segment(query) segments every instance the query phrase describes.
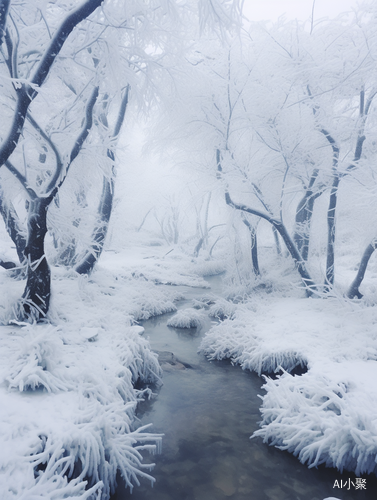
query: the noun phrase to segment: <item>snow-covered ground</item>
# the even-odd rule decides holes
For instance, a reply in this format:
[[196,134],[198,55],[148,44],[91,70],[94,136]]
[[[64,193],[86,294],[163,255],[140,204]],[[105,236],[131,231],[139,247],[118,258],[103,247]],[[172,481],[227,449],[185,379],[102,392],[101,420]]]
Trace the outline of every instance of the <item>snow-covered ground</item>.
[[[340,297],[322,299],[282,296],[281,292],[266,293],[263,289],[257,291],[246,302],[239,304],[231,319],[226,319],[209,331],[200,347],[211,360],[229,358],[243,367],[261,374],[265,372],[281,372],[276,378],[265,377],[265,394],[262,398],[262,416],[261,429],[254,433],[254,437],[259,436],[266,442],[293,453],[311,467],[324,463],[329,466],[355,471],[356,475],[377,471],[377,341],[377,308],[366,301],[350,301]],[[307,369],[306,373],[294,375],[288,373],[298,366]]]
[[140,450],[159,451],[161,437],[135,425],[135,408],[139,399],[151,397],[151,390],[137,391],[134,382],[161,383],[161,371],[156,354],[151,349],[136,321],[177,309],[174,303],[181,296],[173,286],[168,290],[158,284],[167,283],[175,285],[208,286],[204,280],[193,272],[191,259],[182,260],[173,250],[165,259],[166,247],[138,247],[119,253],[110,251],[104,254],[93,274],[88,278],[62,268],[53,268],[52,301],[48,324],[28,325],[12,324],[12,306],[22,294],[24,281],[16,281],[4,270],[0,269],[0,285],[3,292],[0,304],[0,343],[0,495],[2,500],[27,500],[107,498],[114,486],[117,471],[121,472],[127,484],[137,486],[139,477],[146,476],[153,482],[149,466],[143,465]]
[[[6,271],[0,269],[0,287],[7,292],[0,301],[0,422],[0,491],[4,500],[81,499],[108,498],[118,469],[130,486],[138,484],[138,478],[148,476],[153,483],[150,467],[142,464],[141,449],[158,452],[162,437],[135,425],[135,409],[138,399],[152,397],[150,390],[138,391],[133,387],[136,380],[148,383],[161,383],[161,372],[156,355],[152,351],[136,321],[177,309],[174,302],[182,297],[175,287],[163,287],[159,284],[183,285],[207,287],[202,275],[216,273],[224,268],[224,262],[193,259],[175,247],[142,244],[120,251],[106,251],[91,277],[81,277],[62,268],[53,268],[53,295],[49,324],[31,325],[8,324],[12,317],[11,307],[22,294],[23,282],[12,279]],[[267,377],[261,410],[263,418],[260,429],[253,435],[262,437],[265,441],[293,453],[310,466],[321,464],[355,471],[357,475],[376,471],[377,443],[377,312],[372,288],[366,300],[350,301],[338,296],[325,299],[305,298],[302,290],[289,285],[284,289],[258,285],[253,294],[231,301],[209,295],[171,319],[181,326],[191,326],[206,314],[221,321],[206,334],[201,347],[208,357],[214,359],[231,358],[233,362],[259,373],[284,371],[276,378]],[[289,374],[297,365],[308,369],[301,375]],[[294,269],[291,276],[298,282]]]

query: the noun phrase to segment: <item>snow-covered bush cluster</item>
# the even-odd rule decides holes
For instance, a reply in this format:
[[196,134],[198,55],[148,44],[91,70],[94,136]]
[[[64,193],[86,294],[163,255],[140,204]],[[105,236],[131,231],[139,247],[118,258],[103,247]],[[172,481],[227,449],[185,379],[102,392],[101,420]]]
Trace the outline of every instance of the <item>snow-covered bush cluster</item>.
[[[115,479],[118,469],[130,487],[138,482],[138,477],[145,476],[151,478],[145,470],[152,467],[142,465],[141,450],[157,451],[162,437],[134,427],[134,413],[137,401],[144,393],[133,390],[133,382],[138,379],[144,382],[159,380],[161,372],[156,355],[151,352],[147,342],[140,334],[137,327],[127,326],[111,335],[103,329],[95,342],[88,342],[75,328],[59,328],[51,326],[32,325],[17,329],[3,326],[2,339],[2,381],[1,438],[3,445],[1,455],[1,465],[6,474],[0,476],[0,488],[4,499],[21,498],[22,493],[48,498],[53,491],[55,498],[78,498],[90,498],[85,489],[88,480],[91,493],[101,492],[104,499],[109,498],[110,493],[115,487]],[[144,396],[150,395],[148,389]]]
[[[263,396],[261,429],[253,433],[270,444],[293,453],[303,462],[313,467],[323,463],[330,466],[354,471],[358,474],[377,472],[377,391],[375,382],[377,375],[377,333],[374,327],[377,321],[377,311],[365,302],[353,303],[335,298],[322,299],[288,299],[275,294],[251,296],[249,301],[238,305],[232,321],[228,319],[212,327],[201,343],[201,349],[209,359],[229,359],[247,369],[260,373],[284,372],[276,378],[266,378],[266,383],[263,387],[267,393]],[[301,376],[289,374],[298,366],[309,370]]]
[[203,325],[204,321],[207,316],[203,311],[199,311],[193,308],[187,308],[179,311],[167,321],[167,325],[172,327],[179,328],[188,328],[186,329],[195,328],[199,328]]
[[[330,467],[354,471],[357,476],[377,471],[377,404],[368,391],[357,389],[350,384],[350,388],[330,377],[322,376],[310,370],[302,376],[293,376],[286,372],[276,380],[267,379],[264,388],[268,393],[263,398],[262,417],[262,428],[254,433],[254,437],[259,436],[266,442],[279,448],[291,452],[310,467],[315,467],[323,463]],[[377,372],[375,361],[370,361],[362,370],[366,376],[376,377]]]
[[[0,454],[0,484],[1,498],[5,500],[56,499],[107,499],[115,488],[117,471],[121,473],[126,483],[132,489],[143,476],[154,482],[150,472],[153,465],[143,465],[143,451],[154,453],[160,449],[161,436],[148,431],[146,427],[138,428],[135,419],[135,411],[138,401],[153,396],[147,384],[160,384],[162,372],[156,354],[150,350],[149,342],[143,336],[143,328],[135,324],[135,318],[145,318],[175,308],[174,301],[181,295],[173,290],[167,291],[152,282],[130,276],[120,268],[116,273],[100,267],[89,278],[75,276],[61,269],[55,269],[53,283],[55,292],[50,313],[50,324],[5,325],[13,313],[5,296],[1,305],[3,325],[0,329],[0,398],[1,441]],[[2,273],[3,286],[10,287],[10,298],[17,295],[12,289],[20,284]],[[133,388],[137,380],[147,388],[139,390]]]
[[232,319],[235,312],[236,308],[235,304],[230,301],[220,298],[213,304],[209,308],[208,312],[210,317],[222,320],[227,319],[227,318]]

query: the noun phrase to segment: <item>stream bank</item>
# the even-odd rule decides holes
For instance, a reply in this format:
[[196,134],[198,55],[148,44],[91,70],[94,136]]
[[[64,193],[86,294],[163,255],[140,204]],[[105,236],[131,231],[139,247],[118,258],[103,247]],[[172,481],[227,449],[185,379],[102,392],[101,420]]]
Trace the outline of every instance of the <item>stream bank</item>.
[[[259,394],[263,394],[263,380],[255,374],[232,365],[227,361],[209,361],[196,351],[203,336],[211,324],[210,318],[200,329],[180,329],[165,326],[173,312],[143,322],[144,334],[149,340],[154,351],[171,352],[188,368],[178,369],[165,363],[164,384],[160,389],[154,389],[158,397],[140,404],[138,414],[141,426],[153,422],[152,431],[164,434],[161,456],[145,456],[145,462],[151,461],[157,464],[151,474],[157,479],[153,487],[146,481],[130,493],[120,479],[118,490],[111,500],[322,500],[330,496],[345,500],[373,500],[377,489],[377,479],[367,475],[367,491],[356,491],[351,485],[349,490],[334,488],[334,484],[346,484],[349,480],[355,483],[355,475],[347,472],[341,474],[336,470],[323,467],[309,469],[290,454],[264,444],[261,439],[249,439],[253,432],[259,428],[258,423],[261,419]],[[187,298],[178,304],[179,309],[190,307],[192,299],[208,293],[209,290],[181,287]],[[221,294],[220,277],[209,278],[212,293]]]

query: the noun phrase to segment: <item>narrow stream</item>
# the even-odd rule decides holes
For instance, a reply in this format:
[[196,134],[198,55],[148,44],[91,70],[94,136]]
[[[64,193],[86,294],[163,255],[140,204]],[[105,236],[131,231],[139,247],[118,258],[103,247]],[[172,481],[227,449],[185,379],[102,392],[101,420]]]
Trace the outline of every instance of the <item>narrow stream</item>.
[[[157,479],[152,489],[146,480],[130,494],[120,479],[118,490],[111,500],[322,500],[330,496],[345,500],[375,500],[377,495],[377,478],[373,476],[363,476],[367,481],[367,491],[356,490],[351,484],[342,488],[334,488],[335,481],[346,483],[349,479],[355,483],[355,475],[347,472],[342,474],[335,470],[323,468],[309,469],[290,454],[264,444],[261,439],[249,439],[253,432],[258,429],[260,400],[257,394],[263,394],[263,380],[254,373],[247,372],[227,362],[210,362],[196,352],[201,339],[211,324],[211,319],[200,331],[167,327],[166,322],[173,314],[166,314],[144,322],[145,334],[149,339],[153,350],[173,352],[177,359],[192,367],[184,369],[168,368],[164,371],[164,384],[155,399],[141,403],[138,413],[141,425],[153,422],[152,431],[164,434],[161,455],[145,456],[145,462],[151,461],[157,464],[151,474]],[[184,292],[187,298],[179,304],[179,309],[191,306],[191,300],[205,294],[208,290],[185,288]],[[221,284],[220,277],[208,279],[214,293],[219,293]]]

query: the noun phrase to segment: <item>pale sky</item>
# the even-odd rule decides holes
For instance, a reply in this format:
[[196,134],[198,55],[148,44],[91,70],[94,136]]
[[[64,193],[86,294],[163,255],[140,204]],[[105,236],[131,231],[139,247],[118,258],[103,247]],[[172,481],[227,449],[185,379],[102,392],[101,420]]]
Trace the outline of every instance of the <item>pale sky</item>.
[[[244,14],[252,21],[269,20],[276,21],[278,17],[285,14],[288,19],[298,19],[304,21],[311,17],[313,4],[313,0],[244,0]],[[318,19],[324,17],[334,17],[342,12],[350,10],[358,4],[357,0],[315,0],[314,15],[314,19]]]

